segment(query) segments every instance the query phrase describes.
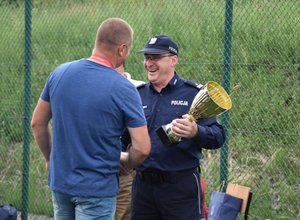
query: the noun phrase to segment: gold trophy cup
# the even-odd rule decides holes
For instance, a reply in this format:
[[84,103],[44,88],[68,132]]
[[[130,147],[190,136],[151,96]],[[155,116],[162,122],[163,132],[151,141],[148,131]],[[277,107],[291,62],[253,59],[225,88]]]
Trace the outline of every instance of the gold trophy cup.
[[[217,116],[227,111],[232,107],[232,103],[230,97],[223,87],[217,83],[213,81],[208,81],[206,85],[202,87],[195,97],[192,103],[189,111],[188,116],[191,121],[196,121],[200,119],[209,118]],[[177,143],[181,141],[181,137],[176,136],[171,130],[172,124],[171,123],[162,126],[156,130],[156,132],[164,145],[168,146],[174,143]]]

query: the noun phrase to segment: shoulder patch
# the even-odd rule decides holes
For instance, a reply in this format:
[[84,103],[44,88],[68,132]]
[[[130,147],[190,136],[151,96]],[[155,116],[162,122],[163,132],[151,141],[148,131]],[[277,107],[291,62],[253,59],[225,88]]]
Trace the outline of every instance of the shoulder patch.
[[185,80],[184,83],[189,85],[200,90],[203,86],[204,85],[200,84],[194,82],[190,80]]

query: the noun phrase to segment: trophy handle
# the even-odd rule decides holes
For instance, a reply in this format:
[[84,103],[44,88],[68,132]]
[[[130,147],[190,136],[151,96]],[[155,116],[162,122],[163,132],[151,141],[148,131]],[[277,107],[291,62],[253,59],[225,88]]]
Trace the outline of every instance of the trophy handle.
[[164,125],[160,127],[156,130],[156,132],[160,139],[163,143],[165,146],[169,146],[175,143],[177,143],[181,141],[181,138],[177,136],[172,132],[171,127],[172,124],[170,123],[165,125]]

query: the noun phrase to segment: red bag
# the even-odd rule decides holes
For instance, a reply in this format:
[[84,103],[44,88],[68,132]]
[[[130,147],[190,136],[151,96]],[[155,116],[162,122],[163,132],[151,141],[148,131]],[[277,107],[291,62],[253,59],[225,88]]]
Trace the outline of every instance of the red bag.
[[204,211],[205,217],[206,220],[208,219],[208,208],[206,207],[205,198],[205,188],[206,184],[203,178],[201,177],[200,176],[200,181],[202,192],[201,191],[202,197],[201,195],[202,199],[202,206]]

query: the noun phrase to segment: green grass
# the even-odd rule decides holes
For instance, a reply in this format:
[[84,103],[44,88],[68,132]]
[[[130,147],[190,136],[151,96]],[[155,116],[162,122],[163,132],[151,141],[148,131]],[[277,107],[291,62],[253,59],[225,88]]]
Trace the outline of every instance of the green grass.
[[[228,150],[229,155],[228,168],[228,180],[250,186],[254,193],[250,214],[251,219],[295,219],[300,213],[300,193],[299,182],[300,178],[299,121],[300,38],[299,5],[298,1],[234,0],[232,48],[232,62],[230,80],[231,87],[237,84],[241,86],[238,92],[232,94],[233,106],[229,113],[230,119]],[[95,33],[101,21],[108,17],[121,17],[132,25],[135,32],[133,49],[127,63],[127,70],[135,78],[146,80],[141,57],[137,52],[150,37],[156,34],[169,34],[179,45],[179,60],[178,71],[180,75],[203,84],[210,79],[221,83],[223,79],[223,53],[225,1],[211,0],[207,1],[201,0],[179,1],[167,0],[160,1],[132,0],[123,1],[115,0],[101,0],[97,1],[77,0],[56,1],[44,0],[34,0],[32,14],[32,42],[31,101],[33,109],[46,80],[51,71],[60,63],[89,56],[93,48]],[[16,204],[20,211],[21,206],[22,182],[22,146],[24,113],[23,115],[24,53],[24,9],[22,0],[0,1],[1,32],[0,57],[0,181],[0,202],[10,202]],[[42,157],[32,140],[30,155],[29,212],[52,215],[52,210],[50,191],[47,186],[47,176]],[[207,182],[207,202],[212,191],[219,189],[219,151],[213,152],[204,151],[203,175]]]

